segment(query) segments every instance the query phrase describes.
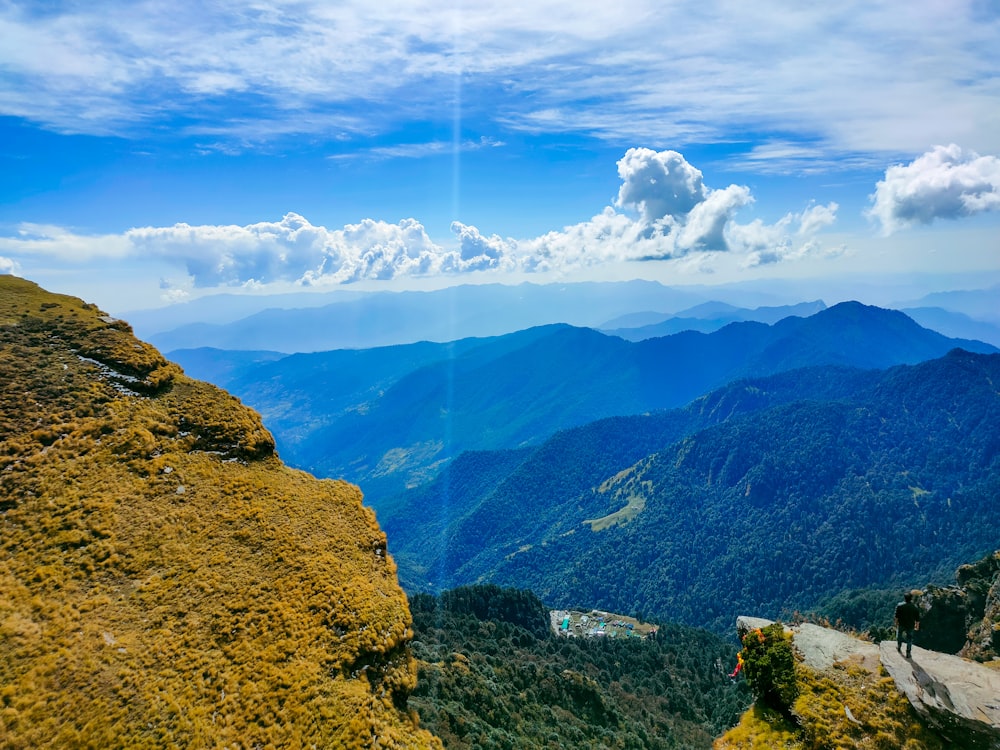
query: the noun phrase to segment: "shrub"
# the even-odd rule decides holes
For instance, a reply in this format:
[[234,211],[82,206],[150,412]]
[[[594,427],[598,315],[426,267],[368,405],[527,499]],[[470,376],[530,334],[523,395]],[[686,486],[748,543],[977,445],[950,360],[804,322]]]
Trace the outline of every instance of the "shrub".
[[790,635],[785,634],[783,624],[775,623],[762,629],[758,628],[747,633],[742,639],[743,649],[741,653],[744,674],[757,700],[772,708],[787,714],[799,692],[795,677],[795,666]]

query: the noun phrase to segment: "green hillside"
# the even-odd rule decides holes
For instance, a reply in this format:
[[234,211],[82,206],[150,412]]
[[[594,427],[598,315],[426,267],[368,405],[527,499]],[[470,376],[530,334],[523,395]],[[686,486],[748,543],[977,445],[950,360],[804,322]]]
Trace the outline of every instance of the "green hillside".
[[[871,373],[809,371],[739,384],[690,408],[726,420],[662,444],[628,468],[609,471],[592,458],[603,445],[622,453],[628,430],[587,432],[591,451],[552,451],[547,470],[528,481],[520,467],[493,492],[478,498],[476,511],[448,527],[447,557],[426,560],[406,541],[402,523],[392,520],[390,543],[415,570],[435,570],[437,585],[458,585],[479,580],[530,587],[555,607],[585,601],[608,610],[641,613],[729,632],[735,615],[747,611],[774,618],[786,610],[807,609],[842,590],[946,578],[955,566],[994,548],[1000,525],[993,508],[1000,486],[1000,397],[993,383],[1000,382],[1000,356],[955,351],[940,360]],[[828,397],[780,403],[796,377],[824,384],[815,391]],[[625,523],[593,523],[632,506]],[[424,509],[434,509],[433,500],[425,496]],[[732,396],[741,389],[745,395],[742,404]]]
[[276,437],[279,452],[288,463],[321,476],[343,478],[361,485],[368,502],[380,511],[384,498],[433,479],[446,464],[464,451],[505,449],[538,445],[556,432],[604,418],[679,407],[738,378],[771,374],[820,364],[878,368],[940,357],[956,345],[981,352],[997,351],[986,344],[950,339],[921,327],[899,312],[844,302],[807,318],[789,317],[773,325],[753,322],[734,323],[707,335],[693,331],[633,343],[589,329],[556,324],[492,338],[296,355],[271,362],[248,360],[244,354],[218,354],[207,358],[203,352],[176,352],[172,354],[190,373],[213,378],[258,410]]
[[[400,567],[400,580],[408,590],[423,590],[472,580],[488,571],[491,562],[553,536],[576,533],[583,520],[613,516],[622,506],[606,493],[595,493],[591,490],[651,454],[705,428],[738,417],[802,399],[825,400],[842,398],[869,385],[879,376],[877,372],[828,367],[796,371],[771,377],[763,381],[740,381],[701,397],[685,408],[639,416],[615,417],[557,433],[535,449],[464,453],[444,469],[434,481],[381,502],[378,515]],[[472,568],[481,562],[485,569]]]

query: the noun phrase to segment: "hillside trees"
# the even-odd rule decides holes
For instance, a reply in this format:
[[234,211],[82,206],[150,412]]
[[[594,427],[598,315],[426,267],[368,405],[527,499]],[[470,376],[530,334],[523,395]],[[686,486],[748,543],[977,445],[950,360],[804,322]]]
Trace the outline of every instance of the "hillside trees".
[[[728,398],[709,397],[685,411],[725,415],[724,420],[659,446],[629,467],[599,480],[601,429],[580,428],[574,435],[594,441],[583,470],[570,451],[535,452],[450,531],[457,553],[450,561],[451,581],[490,580],[499,584],[529,586],[557,607],[584,600],[613,611],[640,611],[728,632],[736,614],[778,615],[806,609],[844,589],[892,586],[948,578],[956,565],[993,549],[1000,526],[992,507],[1000,491],[1000,398],[993,384],[1000,381],[1000,357],[956,351],[939,360],[846,378],[838,389],[824,388],[834,398],[785,400],[758,394],[780,391],[794,375],[745,382],[736,390],[761,409],[747,413],[725,407]],[[584,523],[628,509],[616,523]],[[815,371],[806,371],[804,387],[788,393],[807,393]],[[463,563],[464,549],[474,554]]]
[[592,639],[556,637],[549,628],[548,612],[530,591],[473,585],[442,593],[439,597],[423,594],[413,597],[414,635],[413,649],[420,662],[417,686],[409,702],[420,714],[421,724],[438,734],[449,748],[591,747],[624,748],[709,748],[714,737],[733,724],[750,699],[744,684],[731,682],[724,673],[731,667],[734,650],[730,643],[706,632],[674,625],[660,625],[657,639]]

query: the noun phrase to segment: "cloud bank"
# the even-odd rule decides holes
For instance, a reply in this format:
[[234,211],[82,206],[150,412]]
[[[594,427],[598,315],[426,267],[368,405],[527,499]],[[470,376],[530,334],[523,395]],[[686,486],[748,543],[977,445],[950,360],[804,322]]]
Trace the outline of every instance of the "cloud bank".
[[[410,217],[395,223],[369,219],[334,230],[315,225],[299,214],[287,213],[281,220],[247,225],[187,225],[133,228],[120,235],[86,237],[58,227],[23,224],[17,237],[0,238],[0,250],[12,257],[0,260],[12,268],[16,257],[57,257],[66,263],[107,260],[149,260],[183,269],[185,285],[197,288],[255,286],[279,283],[320,286],[477,272],[564,273],[625,261],[644,262],[725,253],[743,254],[745,265],[752,266],[803,257],[819,250],[814,235],[835,221],[837,205],[814,206],[769,225],[757,219],[745,225],[735,221],[738,210],[753,203],[749,188],[734,184],[717,190],[705,184],[703,174],[676,151],[632,148],[616,163],[621,182],[616,201],[589,220],[532,238],[518,239],[483,233],[476,227],[455,220],[450,226],[453,241],[445,245],[434,241],[420,222]],[[177,298],[177,282],[163,282],[164,297]]]
[[[465,116],[516,130],[551,133],[578,132],[625,143],[715,142],[750,132],[780,133],[796,142],[805,137],[823,159],[833,154],[910,152],[956,137],[983,150],[1000,151],[1000,126],[996,106],[1000,68],[1000,15],[989,3],[922,0],[799,5],[764,1],[744,4],[709,0],[625,0],[613,5],[546,0],[526,4],[492,0],[460,4],[419,1],[384,5],[363,0],[279,0],[151,3],[110,0],[100,3],[44,3],[11,0],[0,5],[0,114],[21,117],[61,132],[136,136],[170,130],[244,145],[306,133],[332,138],[399,131],[400,121],[451,123],[456,82],[477,95],[464,97]],[[774,159],[751,153],[750,160],[770,169]]]
[[988,211],[1000,210],[1000,158],[993,156],[981,156],[971,151],[963,151],[957,144],[937,146],[908,164],[890,166],[885,173],[885,178],[877,183],[868,215],[879,222],[884,236],[917,224],[929,224],[938,219],[955,219]]

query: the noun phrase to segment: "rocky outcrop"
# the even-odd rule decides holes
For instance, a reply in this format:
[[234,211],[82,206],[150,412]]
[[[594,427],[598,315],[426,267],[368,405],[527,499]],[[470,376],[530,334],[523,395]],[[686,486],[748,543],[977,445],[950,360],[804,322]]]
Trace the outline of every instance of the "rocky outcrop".
[[808,623],[803,623],[792,628],[793,634],[793,645],[802,657],[804,663],[817,670],[830,669],[835,663],[851,659],[862,664],[870,671],[876,672],[879,660],[879,650],[878,646],[832,629]]
[[973,750],[994,750],[1000,747],[1000,672],[958,657],[914,647],[909,660],[896,651],[895,642],[883,641],[880,645],[880,662],[920,716],[954,746]]
[[[951,746],[975,750],[1000,750],[1000,672],[964,658],[914,647],[910,659],[897,652],[895,641],[885,641],[877,645],[830,628],[804,623],[786,627],[786,632],[791,633],[793,646],[802,663],[820,672],[848,662],[862,667],[871,674],[878,674],[881,666],[891,676],[897,688],[907,699],[919,716]],[[750,631],[773,624],[771,620],[742,616],[737,619],[737,630],[741,638]]]
[[925,648],[984,661],[1000,656],[1000,550],[975,563],[961,566],[956,573],[956,584],[951,586],[927,586],[917,601],[922,610],[921,627],[915,642]]
[[[785,631],[792,634],[794,647],[803,663],[817,670],[830,669],[834,663],[850,659],[862,664],[870,671],[875,671],[878,665],[879,653],[878,646],[833,629],[809,623],[803,623],[785,627]],[[740,615],[737,619],[737,632],[741,639],[749,631],[771,625],[774,621]]]

